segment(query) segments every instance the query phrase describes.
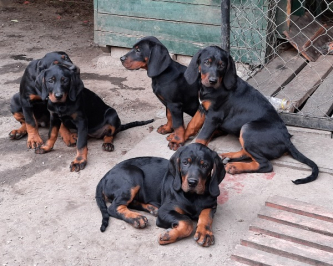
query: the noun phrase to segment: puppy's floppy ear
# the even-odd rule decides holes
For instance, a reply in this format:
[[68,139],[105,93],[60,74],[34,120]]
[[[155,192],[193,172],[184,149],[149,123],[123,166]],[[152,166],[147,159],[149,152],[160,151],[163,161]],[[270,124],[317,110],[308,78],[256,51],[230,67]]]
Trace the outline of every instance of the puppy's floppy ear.
[[223,81],[225,88],[229,90],[233,88],[236,84],[237,80],[237,74],[236,70],[235,63],[231,56],[229,54],[228,59],[228,63],[226,72],[224,76]]
[[181,184],[180,165],[180,156],[184,146],[180,148],[171,156],[171,157],[169,161],[169,171],[174,178],[173,185],[173,187],[175,191],[179,191],[181,188]]
[[46,70],[42,70],[40,74],[37,77],[35,81],[35,88],[37,89],[38,93],[41,97],[42,100],[46,100],[46,99],[48,96],[48,89],[46,85],[45,78],[45,74]]
[[193,84],[198,78],[200,73],[199,72],[199,61],[202,51],[202,49],[200,49],[192,58],[190,63],[187,68],[184,74],[185,79],[186,79],[189,84]]
[[48,67],[47,66],[44,61],[45,60],[42,59],[38,60],[37,65],[37,67],[36,71],[38,76],[43,70],[44,70]]
[[84,88],[84,85],[80,77],[80,72],[79,68],[75,67],[69,70],[71,70],[71,81],[69,93],[69,99],[72,101],[76,101],[77,96],[79,95]]
[[150,44],[151,49],[148,61],[148,68],[147,73],[148,77],[154,77],[159,75],[171,64],[172,60],[167,49],[164,45],[157,43],[154,43]]
[[211,177],[209,185],[209,192],[212,197],[218,197],[220,193],[219,186],[219,185],[224,178],[226,173],[225,170],[222,160],[215,151],[212,151],[212,155],[214,159],[214,163],[211,175]]

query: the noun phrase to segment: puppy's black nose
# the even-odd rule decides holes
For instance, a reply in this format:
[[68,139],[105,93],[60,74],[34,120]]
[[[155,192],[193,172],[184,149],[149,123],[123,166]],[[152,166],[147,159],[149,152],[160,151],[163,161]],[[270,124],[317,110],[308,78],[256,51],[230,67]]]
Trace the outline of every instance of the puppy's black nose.
[[209,83],[212,84],[216,84],[217,82],[217,78],[213,77],[209,77]]
[[58,98],[58,100],[62,98],[63,96],[63,94],[61,93],[55,93],[54,95],[57,100]]
[[188,184],[190,187],[194,187],[198,184],[198,180],[194,179],[190,178],[192,179],[188,179]]
[[126,60],[126,56],[122,56],[121,58],[120,56],[120,61],[122,62]]

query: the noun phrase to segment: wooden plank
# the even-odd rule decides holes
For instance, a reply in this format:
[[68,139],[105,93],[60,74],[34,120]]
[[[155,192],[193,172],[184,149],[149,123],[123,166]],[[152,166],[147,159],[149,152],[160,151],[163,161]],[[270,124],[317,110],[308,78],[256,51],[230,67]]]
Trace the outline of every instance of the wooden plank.
[[316,117],[324,117],[331,114],[331,113],[333,109],[333,70],[326,78],[323,82],[311,96],[305,104],[301,110],[301,113],[305,115],[310,115]]
[[[141,0],[139,5],[137,0],[129,0],[125,1],[121,0],[115,0],[111,1],[107,0],[99,0],[98,5],[98,13],[138,18],[162,20],[191,23],[203,24],[219,26],[221,25],[221,10],[215,6],[197,5],[174,2],[165,2],[146,0]],[[267,26],[267,20],[263,13],[267,12],[267,7],[263,6],[264,10],[260,10],[257,6],[246,6],[241,9],[231,9],[231,18],[238,18],[236,19],[231,19],[231,27],[234,28],[250,30],[254,28],[253,24],[255,24],[255,30],[252,30],[252,34],[257,38],[254,42],[261,41],[262,37],[265,33]],[[201,14],[209,14],[209,16],[204,16]],[[246,35],[251,36],[249,31]]]
[[306,62],[303,58],[299,56],[296,50],[291,49],[284,52],[278,56],[269,63],[258,73],[255,76],[248,80],[248,83],[259,90],[263,95],[268,96],[274,96],[281,88],[287,84],[306,66]]
[[[192,56],[200,49],[210,45],[221,45],[217,42],[203,43],[185,41],[181,39],[170,39],[165,36],[161,34],[154,34],[168,49],[170,53],[182,55],[188,55]],[[133,45],[135,43],[145,35],[137,35],[133,36],[120,34],[120,33],[105,32],[99,31],[94,31],[94,41],[101,46],[107,46],[111,45],[113,46],[131,48]],[[252,51],[248,53],[243,56],[235,50],[237,48],[231,48],[231,53],[235,61],[250,62],[258,62],[257,54]]]
[[[126,1],[116,0],[111,1],[105,0],[95,0],[95,31],[102,31],[95,34],[95,42],[102,46],[112,46],[131,47],[133,36],[140,37],[149,35],[153,35],[160,39],[165,39],[171,42],[177,42],[168,49],[175,54],[192,55],[196,53],[198,49],[210,45],[220,45],[220,25],[221,21],[220,8],[220,1],[212,0],[173,0],[169,1],[165,0],[130,0]],[[266,42],[266,33],[268,25],[268,19],[266,19],[269,11],[268,2],[263,0],[253,0],[250,4],[246,4],[241,0],[234,0],[230,12],[235,19],[231,19],[232,34],[231,37],[231,51],[236,61],[254,64],[265,62],[267,45]],[[184,40],[190,42],[190,48],[181,46]],[[110,44],[110,40],[116,41]]]
[[215,6],[220,7],[221,1],[222,0],[156,0],[154,1],[167,2],[174,2],[185,3],[197,5],[204,5]]
[[333,266],[333,223],[331,218],[333,217],[333,210],[329,210],[325,208],[296,200],[278,196],[272,196],[266,201],[266,205],[260,211],[257,218],[251,223],[248,235],[243,239],[241,239],[241,246],[238,245],[232,253],[231,258],[236,261],[249,265],[266,265],[264,266],[272,265],[276,266],[289,265],[318,265]]
[[[190,23],[179,23],[171,21],[160,21],[147,19],[126,17],[104,14],[99,14],[95,26],[96,28],[94,32],[95,36],[95,42],[102,46],[110,45],[115,46],[131,48],[134,43],[144,36],[153,35],[162,41],[169,51],[176,54],[189,55],[193,56],[200,48],[203,48],[209,45],[220,45],[220,26],[216,26]],[[253,62],[259,62],[258,53],[263,49],[259,47],[260,51],[253,49],[247,55],[247,59]],[[241,58],[236,58],[234,59],[238,62]]]
[[328,236],[316,233],[306,230],[293,227],[287,225],[281,224],[275,222],[262,219],[257,219],[253,222],[252,222],[249,229],[254,232],[267,235],[278,238],[286,240],[292,242],[315,248],[328,252],[333,253],[333,238]]
[[333,223],[333,209],[328,209],[308,203],[301,201],[296,200],[275,195],[267,199],[265,205],[269,207],[287,211],[317,219]]
[[[99,13],[116,15],[133,17],[148,18],[160,20],[166,20],[182,22],[189,22],[201,24],[221,25],[221,15],[220,8],[215,6],[203,5],[195,5],[186,3],[143,0],[138,4],[137,0],[129,0],[125,1],[119,0],[115,0],[111,1],[107,0],[99,0],[98,9]],[[241,11],[237,8],[231,10],[231,17],[237,17],[237,21],[232,20],[230,25],[240,28],[241,26],[247,28],[254,28],[249,21],[256,22],[256,30],[266,30],[267,26],[267,20],[263,14],[263,13],[267,12],[267,6],[263,6],[261,11],[257,6],[243,6]],[[201,14],[209,14],[209,16],[204,16]],[[245,12],[246,16],[242,13]]]
[[[102,46],[110,45],[120,47],[132,48],[133,44],[147,35],[125,35],[118,33],[107,32],[95,31],[94,36],[95,42]],[[151,34],[158,38],[168,49],[169,52],[171,53],[183,55],[194,55],[199,49],[209,45],[218,45],[218,42],[212,43],[190,43],[186,41],[182,40],[172,39],[168,39],[166,35],[160,34]]]
[[307,264],[284,257],[282,257],[278,255],[266,252],[258,249],[245,246],[241,245],[237,245],[231,256],[231,259],[249,265],[258,265],[281,266],[305,266],[309,264]]
[[305,101],[317,88],[320,84],[321,80],[325,79],[332,69],[333,57],[326,57],[322,56],[315,62],[309,62],[304,68],[290,83],[285,86],[283,90],[279,91],[276,97],[282,99],[286,99],[292,102],[288,111],[293,113],[296,108],[300,107]]
[[189,23],[180,23],[173,21],[163,21],[140,18],[119,16],[98,13],[97,30],[104,32],[105,36],[108,32],[113,33],[117,33],[121,35],[135,36],[139,36],[138,40],[142,36],[151,36],[151,35],[163,37],[166,39],[175,40],[180,39],[189,42],[197,42],[204,45],[213,41],[220,43],[220,26]]
[[333,237],[333,224],[329,222],[319,220],[301,215],[288,213],[288,212],[275,209],[266,207],[263,207],[258,214],[258,218],[265,219],[272,221],[280,223],[299,228],[307,230],[328,236]]
[[245,246],[254,248],[284,257],[313,265],[332,266],[333,264],[333,254],[331,253],[309,247],[273,237],[252,232],[250,232],[245,240],[241,240],[241,244]]
[[[172,21],[185,22],[189,22],[214,25],[221,25],[221,21],[220,8],[215,6],[201,5],[194,5],[185,3],[156,1],[146,0],[141,0],[139,4],[137,0],[115,0],[111,1],[107,0],[99,0],[98,11],[99,13],[131,17],[142,18],[147,18]],[[204,16],[201,14],[209,14],[209,16]]]
[[312,41],[316,39],[319,36],[323,34],[326,30],[319,22],[317,22],[313,16],[307,12],[304,16],[300,17],[292,16],[291,21],[290,30],[282,32],[286,35],[288,41],[308,60],[313,62],[317,60],[320,55],[316,48],[312,45]]
[[287,113],[282,113],[284,112],[278,114],[280,115],[286,125],[293,126],[308,128],[317,129],[322,130],[333,131],[333,118],[326,118],[322,117],[320,118],[316,117],[304,116],[299,114]]

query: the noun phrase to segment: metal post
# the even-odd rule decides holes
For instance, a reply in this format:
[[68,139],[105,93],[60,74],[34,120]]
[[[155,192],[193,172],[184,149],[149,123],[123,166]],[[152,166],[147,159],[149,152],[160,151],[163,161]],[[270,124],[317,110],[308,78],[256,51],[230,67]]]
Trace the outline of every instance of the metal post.
[[221,48],[230,53],[230,0],[222,0],[221,3]]

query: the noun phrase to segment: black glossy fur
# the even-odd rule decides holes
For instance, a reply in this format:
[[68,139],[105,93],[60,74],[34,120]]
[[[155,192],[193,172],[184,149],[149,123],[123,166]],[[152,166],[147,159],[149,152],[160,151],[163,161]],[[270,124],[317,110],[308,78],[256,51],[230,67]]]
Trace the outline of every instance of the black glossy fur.
[[[36,79],[40,72],[56,64],[61,64],[66,65],[69,67],[74,65],[66,53],[62,52],[50,52],[40,59],[34,60],[30,62],[25,71],[21,80],[19,93],[16,93],[12,98],[10,108],[14,116],[22,125],[20,129],[13,130],[9,133],[10,139],[19,139],[28,134],[27,144],[28,148],[34,148],[42,144],[43,142],[38,133],[38,124],[44,125],[49,123],[50,117],[47,107],[47,102],[41,99],[41,91],[35,84]],[[65,143],[69,145],[71,143]]]
[[184,128],[183,113],[186,113],[193,117],[199,106],[198,95],[199,83],[195,82],[188,84],[184,77],[186,66],[180,64],[171,58],[167,49],[156,37],[150,36],[142,39],[133,45],[133,49],[128,53],[120,58],[121,61],[125,68],[130,70],[134,70],[142,68],[147,70],[147,74],[152,80],[152,87],[154,93],[166,108],[166,115],[168,120],[167,124],[161,126],[156,130],[161,134],[167,134],[174,131],[174,133],[167,138],[169,139],[173,139],[173,142],[179,145],[184,145]]
[[[129,159],[118,164],[107,173],[98,184],[96,191],[96,200],[103,217],[100,230],[104,232],[109,223],[109,216],[124,220],[136,228],[143,228],[147,226],[148,222],[147,218],[139,213],[131,211],[126,207],[149,212],[157,217],[157,226],[171,229],[160,235],[159,244],[167,244],[190,235],[193,230],[192,220],[199,220],[194,238],[197,243],[203,246],[208,246],[214,244],[214,238],[211,227],[213,218],[217,205],[217,198],[220,192],[219,185],[225,175],[223,164],[217,153],[198,143],[194,143],[180,148],[169,160],[157,157],[141,157]],[[111,205],[107,207],[106,203],[110,201]]]
[[[226,171],[232,174],[247,172],[270,172],[273,168],[270,160],[278,158],[288,152],[295,159],[307,165],[312,168],[312,173],[309,177],[292,181],[296,184],[301,184],[313,181],[318,177],[318,168],[316,164],[299,152],[290,140],[291,136],[288,132],[284,123],[274,108],[270,103],[261,93],[237,76],[235,64],[230,55],[220,48],[216,46],[211,46],[199,51],[193,58],[185,74],[189,82],[195,82],[199,76],[201,81],[200,97],[205,115],[205,120],[202,128],[197,137],[196,141],[206,145],[209,141],[216,130],[221,130],[225,132],[239,136],[242,149],[240,152],[233,152],[222,154],[222,157],[232,159],[226,166]],[[243,160],[248,160],[251,162],[239,162]]]
[[37,79],[37,87],[42,91],[42,99],[48,98],[48,109],[51,115],[49,138],[45,145],[41,146],[36,149],[36,153],[44,153],[50,151],[53,147],[61,122],[62,122],[69,128],[76,129],[78,133],[77,146],[77,155],[70,167],[72,171],[78,171],[83,169],[87,162],[87,140],[88,136],[96,138],[103,138],[104,142],[102,148],[106,151],[114,151],[113,139],[118,132],[132,127],[144,125],[153,122],[153,120],[143,121],[137,121],[122,125],[116,110],[104,103],[100,97],[85,87],[80,77],[78,69],[75,66],[71,68],[60,65],[55,65],[41,72]]

